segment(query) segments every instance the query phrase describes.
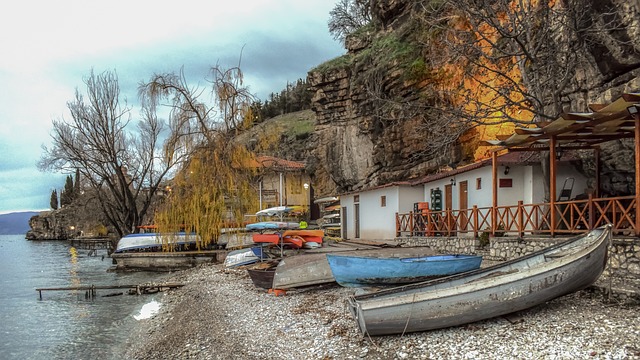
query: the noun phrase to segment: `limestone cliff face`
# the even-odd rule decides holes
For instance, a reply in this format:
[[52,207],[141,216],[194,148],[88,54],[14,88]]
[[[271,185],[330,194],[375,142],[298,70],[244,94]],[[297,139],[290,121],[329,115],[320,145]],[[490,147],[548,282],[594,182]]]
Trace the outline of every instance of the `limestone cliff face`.
[[[458,151],[427,156],[422,131],[411,118],[380,119],[371,106],[370,86],[364,86],[362,74],[376,68],[375,85],[394,97],[409,100],[424,96],[419,83],[403,81],[402,71],[397,63],[379,64],[358,62],[354,54],[372,50],[372,40],[376,35],[392,33],[419,11],[407,0],[372,0],[373,14],[377,27],[368,33],[346,40],[347,54],[335,61],[340,64],[325,68],[321,66],[309,72],[308,79],[313,96],[312,108],[317,118],[316,133],[317,143],[310,165],[316,177],[316,193],[323,194],[346,192],[424,175],[452,162],[469,161]],[[580,68],[576,68],[571,86],[563,96],[563,102],[570,111],[588,111],[588,104],[611,102],[625,92],[636,92],[640,90],[640,54],[639,17],[640,0],[592,0],[593,10],[592,21],[616,21],[615,27],[620,30],[592,34],[581,56],[583,60]],[[627,157],[634,144],[616,141],[603,147],[602,155],[603,163],[602,182],[610,194],[619,194],[634,185],[629,182],[629,171],[633,171],[633,162]],[[588,175],[592,168],[588,159],[582,167]],[[604,14],[610,5],[617,10],[617,14]],[[439,129],[429,129],[436,134]]]

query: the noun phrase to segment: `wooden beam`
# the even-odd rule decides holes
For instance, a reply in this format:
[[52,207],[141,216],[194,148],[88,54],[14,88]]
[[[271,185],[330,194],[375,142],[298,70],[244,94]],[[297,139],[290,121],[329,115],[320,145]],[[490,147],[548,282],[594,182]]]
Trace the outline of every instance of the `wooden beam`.
[[494,236],[497,228],[496,222],[497,220],[498,192],[498,181],[497,176],[498,178],[497,170],[498,166],[497,155],[497,151],[492,152],[492,202],[491,225],[491,232]]
[[600,147],[595,147],[595,182],[594,197],[596,198],[600,198],[600,190],[601,186],[600,182],[601,162],[600,163],[601,154]]
[[635,200],[636,204],[635,209],[635,236],[638,237],[640,236],[640,114],[635,114],[634,116],[636,121],[635,128]]
[[556,143],[556,139],[553,135],[550,137],[549,160],[549,185],[550,189],[549,193],[550,197],[549,201],[550,205],[550,234],[552,237],[555,235],[556,217],[555,205],[556,189],[556,148],[555,150]]

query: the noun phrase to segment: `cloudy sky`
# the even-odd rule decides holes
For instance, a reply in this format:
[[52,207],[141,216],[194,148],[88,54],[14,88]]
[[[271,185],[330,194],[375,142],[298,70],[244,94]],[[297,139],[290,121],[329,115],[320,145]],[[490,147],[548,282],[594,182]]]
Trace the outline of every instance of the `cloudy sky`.
[[210,67],[217,64],[225,68],[237,65],[242,51],[241,67],[251,92],[264,101],[271,92],[279,92],[291,81],[306,77],[307,70],[345,53],[342,46],[329,35],[327,28],[330,11],[338,0],[238,0],[234,1],[188,0],[175,1],[127,0],[94,1],[78,0],[23,0],[5,8],[0,15],[0,212],[48,209],[51,190],[63,188],[65,175],[39,172],[36,165],[42,154],[42,146],[49,146],[52,120],[69,118],[66,103],[73,99],[75,88],[84,91],[83,79],[91,72],[116,71],[123,96],[129,104],[135,103],[137,83],[149,79],[153,73],[178,72],[182,66],[188,80],[202,82]]

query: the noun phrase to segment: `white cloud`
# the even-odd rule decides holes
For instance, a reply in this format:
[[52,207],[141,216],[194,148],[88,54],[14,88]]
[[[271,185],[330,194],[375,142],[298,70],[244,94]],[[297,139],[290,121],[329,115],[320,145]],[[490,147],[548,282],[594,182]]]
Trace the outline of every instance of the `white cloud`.
[[[202,83],[209,67],[219,63],[224,67],[236,65],[242,49],[242,68],[245,74],[245,83],[264,100],[269,93],[281,91],[287,83],[305,77],[307,71],[321,63],[343,53],[341,46],[332,40],[327,30],[329,12],[336,2],[321,0],[240,0],[224,3],[207,0],[158,1],[138,0],[87,1],[83,0],[24,0],[12,3],[0,12],[0,94],[0,150],[4,154],[0,161],[0,211],[42,208],[47,206],[51,188],[60,187],[65,175],[40,174],[35,165],[42,153],[41,145],[50,143],[51,120],[67,117],[66,103],[73,99],[75,88],[84,91],[83,78],[93,69],[97,72],[116,70],[120,81],[121,93],[131,105],[136,103],[137,84],[149,78],[153,73],[177,71],[183,66],[189,81]],[[133,109],[132,115],[137,116],[137,109]]]

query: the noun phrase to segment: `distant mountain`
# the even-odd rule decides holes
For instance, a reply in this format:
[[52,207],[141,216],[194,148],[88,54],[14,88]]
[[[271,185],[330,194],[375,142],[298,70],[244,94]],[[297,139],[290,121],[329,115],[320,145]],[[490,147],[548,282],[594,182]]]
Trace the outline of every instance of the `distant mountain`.
[[17,212],[5,214],[0,214],[0,235],[7,235],[26,234],[29,229],[29,219],[33,216],[39,214],[39,212],[30,211],[26,212]]

